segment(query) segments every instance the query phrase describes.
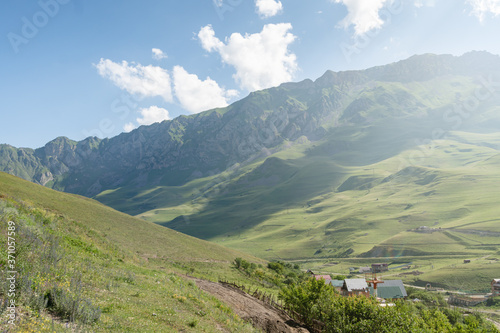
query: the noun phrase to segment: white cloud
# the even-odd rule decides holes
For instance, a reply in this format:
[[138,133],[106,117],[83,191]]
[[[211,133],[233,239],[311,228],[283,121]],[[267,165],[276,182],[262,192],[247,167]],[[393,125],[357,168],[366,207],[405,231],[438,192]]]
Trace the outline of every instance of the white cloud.
[[131,122],[128,123],[124,125],[124,130],[125,132],[129,132],[135,129],[137,126],[135,125]]
[[209,52],[218,52],[224,63],[231,65],[236,69],[236,73],[232,77],[237,81],[241,88],[252,91],[266,88],[278,85],[283,82],[290,81],[298,68],[296,55],[290,52],[288,47],[297,37],[288,31],[292,29],[291,23],[281,23],[279,24],[268,24],[264,26],[262,32],[243,36],[238,33],[233,33],[224,43],[217,38],[214,31],[210,25],[205,26],[199,31],[198,36],[201,42],[203,48]]
[[500,0],[467,0],[467,1],[472,7],[473,8],[472,13],[473,14],[478,17],[478,19],[482,22],[487,14],[490,13],[494,15],[495,16],[500,15]]
[[201,28],[198,34],[198,38],[199,38],[202,44],[202,47],[209,52],[216,51],[225,47],[224,43],[220,41],[216,36],[215,38],[215,33],[211,25],[207,25],[207,26]]
[[228,105],[228,100],[232,97],[238,96],[238,92],[234,90],[226,90],[220,87],[217,82],[207,77],[207,79],[203,81],[199,79],[197,75],[189,74],[182,66],[174,66],[173,73],[174,89],[176,96],[183,108],[193,113],[195,113],[218,107],[224,107]]
[[342,27],[347,28],[352,25],[354,25],[355,34],[360,35],[368,32],[372,30],[381,28],[384,22],[379,15],[379,11],[383,8],[386,3],[391,2],[391,0],[334,0],[335,3],[342,3],[347,7],[348,15],[338,24]]
[[164,59],[169,57],[160,49],[156,48],[152,48],[152,55],[153,59],[158,60]]
[[170,120],[169,112],[165,109],[161,108],[157,106],[152,106],[148,108],[144,108],[139,111],[142,117],[143,118],[137,118],[136,121],[141,125],[150,125],[156,122],[161,122],[165,120]]
[[120,63],[116,63],[108,59],[101,59],[100,62],[95,66],[101,76],[110,80],[118,87],[140,97],[152,97],[159,96],[168,102],[172,101],[171,83],[170,76],[166,70],[160,67],[150,65],[144,66],[137,64],[128,64],[125,60]]
[[139,125],[150,125],[157,122],[161,122],[165,120],[171,120],[169,113],[166,109],[161,108],[157,106],[152,106],[148,108],[142,108],[139,112],[141,115],[141,117],[135,119],[138,125],[134,125],[132,122],[128,123],[124,126],[124,131],[129,132],[134,129]]
[[269,0],[255,0],[255,2],[257,9],[258,14],[263,18],[266,18],[274,16],[281,12],[283,8],[281,1]]

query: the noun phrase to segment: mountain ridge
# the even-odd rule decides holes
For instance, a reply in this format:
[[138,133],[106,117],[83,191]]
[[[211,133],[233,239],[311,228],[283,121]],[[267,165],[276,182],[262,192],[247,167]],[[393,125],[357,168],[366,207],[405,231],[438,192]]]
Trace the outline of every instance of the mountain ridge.
[[[129,133],[124,133],[109,139],[90,137],[78,142],[62,137],[56,138],[39,149],[17,148],[7,145],[0,145],[0,170],[4,171],[52,188],[88,196],[93,196],[105,190],[127,185],[141,186],[144,182],[179,186],[189,180],[222,172],[236,163],[241,163],[264,150],[275,148],[285,142],[292,142],[304,136],[311,141],[317,141],[324,137],[329,127],[348,122],[366,120],[359,116],[359,109],[367,106],[356,100],[357,105],[352,105],[348,95],[351,90],[372,81],[406,82],[410,77],[417,81],[461,71],[462,66],[468,66],[467,72],[485,71],[486,64],[500,63],[500,57],[483,52],[469,52],[460,57],[448,55],[427,55],[416,56],[391,64],[359,71],[327,72],[315,81],[307,79],[300,82],[284,83],[277,87],[255,92],[225,108],[209,110],[195,115],[178,117],[172,120],[141,127]],[[349,107],[354,117],[346,117],[344,107]]]

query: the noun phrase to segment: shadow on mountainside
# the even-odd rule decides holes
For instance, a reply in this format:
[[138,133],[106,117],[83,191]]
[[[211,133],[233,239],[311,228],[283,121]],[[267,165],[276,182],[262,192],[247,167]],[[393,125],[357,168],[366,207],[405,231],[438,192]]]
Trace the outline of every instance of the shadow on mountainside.
[[324,194],[336,192],[341,185],[351,176],[353,171],[360,167],[365,167],[395,156],[405,150],[416,146],[415,137],[424,136],[427,129],[421,122],[417,123],[407,120],[385,123],[366,127],[361,130],[353,127],[333,130],[325,140],[312,144],[304,157],[296,159],[282,159],[275,157],[268,158],[265,162],[248,174],[219,188],[216,193],[209,197],[202,210],[194,214],[179,216],[171,221],[159,224],[199,238],[208,239],[227,234],[238,234],[265,221],[274,214],[291,208],[306,207],[311,199]]

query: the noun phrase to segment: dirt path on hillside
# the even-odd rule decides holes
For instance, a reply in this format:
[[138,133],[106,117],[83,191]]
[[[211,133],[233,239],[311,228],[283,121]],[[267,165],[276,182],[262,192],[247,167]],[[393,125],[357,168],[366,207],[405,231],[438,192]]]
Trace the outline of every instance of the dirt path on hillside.
[[213,295],[228,306],[241,318],[246,321],[249,321],[256,327],[267,333],[310,333],[307,329],[301,327],[287,316],[276,309],[268,305],[236,288],[218,283],[189,277],[196,283],[199,288]]

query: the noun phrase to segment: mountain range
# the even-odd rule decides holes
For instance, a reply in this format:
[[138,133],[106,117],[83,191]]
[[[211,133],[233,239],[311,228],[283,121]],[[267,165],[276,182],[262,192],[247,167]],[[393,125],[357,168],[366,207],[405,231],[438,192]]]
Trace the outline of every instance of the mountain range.
[[500,229],[497,213],[500,151],[500,57],[484,52],[471,52],[461,56],[424,54],[391,64],[358,71],[327,72],[315,81],[305,80],[255,92],[229,106],[146,126],[108,139],[90,138],[77,142],[61,136],[38,149],[20,148],[0,144],[0,170],[51,188],[94,198],[118,210],[200,238],[209,240],[265,258],[303,259],[451,255],[492,255],[498,252]]

